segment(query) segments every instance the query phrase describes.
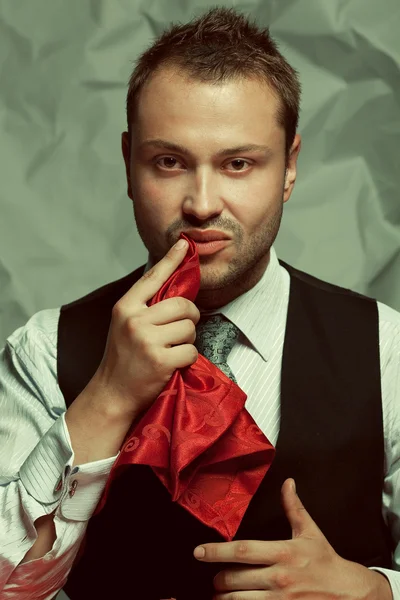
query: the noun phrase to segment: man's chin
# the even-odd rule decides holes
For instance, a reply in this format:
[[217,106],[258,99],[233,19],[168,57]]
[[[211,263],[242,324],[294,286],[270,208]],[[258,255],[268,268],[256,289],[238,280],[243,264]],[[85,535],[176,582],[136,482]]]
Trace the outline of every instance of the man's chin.
[[200,274],[201,278],[199,291],[216,291],[221,290],[231,285],[235,282],[235,278],[231,272],[229,279],[221,273],[220,275],[216,274],[213,275],[202,272],[202,270],[200,267]]

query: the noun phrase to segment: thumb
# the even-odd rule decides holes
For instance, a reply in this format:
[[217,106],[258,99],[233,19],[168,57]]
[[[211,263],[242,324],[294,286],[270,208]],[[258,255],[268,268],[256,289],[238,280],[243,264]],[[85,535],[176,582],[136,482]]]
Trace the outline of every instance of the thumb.
[[282,503],[284,510],[292,529],[292,539],[301,536],[312,537],[316,537],[320,536],[324,537],[321,531],[306,510],[296,492],[295,481],[292,479],[286,479],[281,488],[282,496]]

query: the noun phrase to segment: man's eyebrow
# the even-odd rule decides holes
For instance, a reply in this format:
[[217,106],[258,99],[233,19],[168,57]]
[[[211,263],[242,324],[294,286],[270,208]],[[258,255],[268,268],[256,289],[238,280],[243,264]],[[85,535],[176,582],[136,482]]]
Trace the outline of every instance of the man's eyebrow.
[[[217,152],[215,156],[221,157],[231,155],[237,155],[249,152],[263,152],[271,156],[273,152],[269,146],[251,143],[249,144],[241,145],[236,147],[224,149]],[[191,154],[190,150],[178,144],[157,138],[144,141],[139,146],[140,150],[150,146],[158,148],[170,150],[171,151],[189,155]]]

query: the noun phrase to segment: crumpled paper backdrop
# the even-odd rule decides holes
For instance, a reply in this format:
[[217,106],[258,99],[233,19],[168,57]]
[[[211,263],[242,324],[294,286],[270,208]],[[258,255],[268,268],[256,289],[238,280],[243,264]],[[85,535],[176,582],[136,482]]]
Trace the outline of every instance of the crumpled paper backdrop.
[[[131,202],[127,196],[119,133],[125,129],[125,102],[127,83],[136,56],[172,21],[185,21],[216,4],[212,2],[188,0],[34,0],[0,0],[0,272],[1,304],[0,331],[2,340],[40,309],[57,307],[128,273],[148,259],[135,226]],[[300,126],[303,142],[295,191],[285,208],[283,223],[275,246],[282,259],[319,277],[372,296],[400,310],[400,1],[394,0],[249,0],[218,3],[225,6],[233,6],[251,15],[263,26],[269,25],[284,54],[300,73],[304,91]]]

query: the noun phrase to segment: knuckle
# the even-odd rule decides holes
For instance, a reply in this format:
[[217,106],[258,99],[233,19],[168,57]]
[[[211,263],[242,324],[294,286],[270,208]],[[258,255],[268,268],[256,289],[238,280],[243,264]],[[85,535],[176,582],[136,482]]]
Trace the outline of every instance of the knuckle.
[[211,558],[211,561],[216,561],[219,559],[219,555],[218,548],[212,545],[207,548],[207,555],[210,560]]
[[235,574],[231,571],[220,571],[214,578],[213,582],[214,586],[217,590],[223,590],[230,589],[235,586],[236,580]]
[[179,310],[181,314],[187,314],[189,309],[189,305],[190,301],[187,299],[181,296],[177,296],[175,299],[176,302]]
[[118,318],[118,319],[123,316],[123,307],[121,302],[118,302],[114,304],[114,305],[111,312],[112,318]]
[[302,504],[297,507],[297,511],[302,519],[303,517],[304,519],[304,515],[307,515],[307,511],[305,507]]
[[[164,255],[163,259],[166,259],[167,262],[176,262],[176,253],[174,247],[174,243],[169,249],[165,255]],[[175,256],[175,261],[174,259]]]
[[276,587],[281,590],[285,590],[293,584],[293,579],[288,570],[289,569],[283,569],[278,572],[277,572],[273,578],[273,582]]
[[234,574],[230,572],[227,573],[226,572],[223,578],[223,584],[225,588],[230,589],[235,586],[236,580],[236,578]]
[[132,337],[132,336],[137,334],[139,326],[139,319],[135,316],[130,316],[126,319],[125,323],[125,327],[129,336]]
[[196,334],[196,327],[192,320],[191,319],[187,319],[186,321],[188,329],[188,330],[191,335]]
[[248,545],[243,541],[238,541],[234,548],[234,556],[238,558],[240,558],[246,555],[248,551]]
[[277,561],[280,563],[289,563],[291,562],[293,558],[293,554],[291,550],[287,545],[283,545],[279,550],[277,554]]
[[142,275],[141,279],[144,281],[156,279],[157,277],[158,272],[157,265],[154,265],[146,272]]
[[163,371],[164,367],[164,362],[160,352],[159,354],[159,352],[153,350],[150,356],[151,367],[154,372],[158,372]]

